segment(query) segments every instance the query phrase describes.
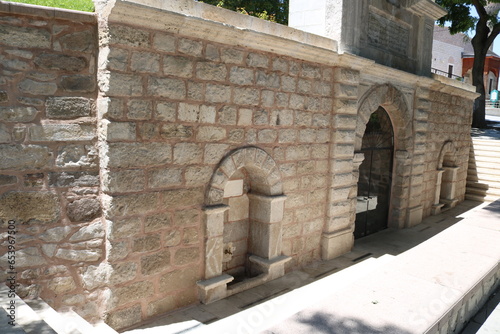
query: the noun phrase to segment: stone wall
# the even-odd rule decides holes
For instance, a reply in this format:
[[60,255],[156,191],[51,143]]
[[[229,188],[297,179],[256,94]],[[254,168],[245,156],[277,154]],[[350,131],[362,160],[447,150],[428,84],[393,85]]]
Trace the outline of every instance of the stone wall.
[[[54,307],[77,305],[77,310],[84,316],[98,318],[99,306],[95,302],[97,296],[89,295],[81,276],[90,265],[104,258],[104,230],[99,195],[99,164],[97,148],[95,99],[97,91],[96,81],[97,35],[95,15],[66,11],[55,11],[27,6],[1,3],[0,11],[0,60],[1,66],[0,97],[0,215],[2,238],[0,251],[2,269],[7,268],[7,228],[9,220],[15,222],[15,238],[17,282],[21,284],[16,292],[22,297],[33,297],[39,294]],[[5,279],[6,271],[2,270],[1,277]]]
[[[1,156],[0,216],[4,232],[9,220],[16,220],[20,295],[40,295],[56,308],[70,306],[90,320],[102,319],[118,330],[134,326],[149,318],[201,301],[215,300],[276,277],[315,260],[330,259],[349,251],[352,246],[359,166],[362,161],[361,142],[370,115],[382,106],[393,122],[395,155],[388,227],[402,228],[418,224],[422,218],[464,199],[471,106],[475,95],[467,85],[418,76],[386,67],[362,57],[338,53],[336,41],[189,0],[162,2],[151,0],[98,2],[98,23],[94,16],[62,11],[37,11],[34,17],[28,5],[3,6],[0,21],[4,82],[0,82]],[[228,285],[234,278],[230,269],[241,272],[243,266],[253,272],[243,284]],[[3,268],[7,243],[2,241]],[[232,255],[240,258],[228,267]]]

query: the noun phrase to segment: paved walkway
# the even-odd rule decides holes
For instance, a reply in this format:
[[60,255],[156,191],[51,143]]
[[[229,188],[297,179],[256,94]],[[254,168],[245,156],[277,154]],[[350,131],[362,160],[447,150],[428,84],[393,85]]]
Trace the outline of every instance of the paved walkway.
[[440,215],[427,218],[423,223],[411,229],[399,230],[388,229],[368,237],[356,241],[353,251],[333,260],[319,262],[258,287],[208,305],[200,305],[181,310],[146,324],[140,328],[127,333],[266,333],[423,333],[440,320],[439,312],[445,312],[444,308],[451,307],[479,281],[494,270],[498,270],[500,255],[500,203],[494,203],[487,207],[477,207],[480,203],[467,201]]

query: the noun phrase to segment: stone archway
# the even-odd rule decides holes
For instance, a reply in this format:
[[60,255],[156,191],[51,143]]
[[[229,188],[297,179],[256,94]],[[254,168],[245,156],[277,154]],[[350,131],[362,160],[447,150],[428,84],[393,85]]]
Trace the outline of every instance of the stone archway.
[[458,199],[456,197],[456,188],[457,176],[459,167],[456,166],[456,158],[457,150],[454,144],[450,139],[443,144],[437,161],[436,178],[434,201],[432,208],[432,214],[436,215],[447,209],[454,207],[458,203]]
[[365,131],[371,115],[381,106],[388,114],[392,124],[394,133],[394,144],[393,177],[390,204],[390,213],[388,219],[388,227],[402,228],[406,225],[407,215],[413,213],[408,211],[408,202],[410,185],[411,167],[413,144],[413,132],[412,119],[408,104],[402,92],[390,84],[384,84],[375,86],[365,93],[360,100],[356,126],[355,155],[356,159],[359,163],[354,164],[354,174],[357,182],[359,175],[359,165],[363,159],[359,157],[362,146],[362,142]]
[[[209,303],[261,284],[284,275],[284,264],[291,259],[281,255],[281,243],[282,231],[281,224],[286,196],[284,196],[281,175],[274,159],[262,149],[255,147],[245,147],[233,151],[222,160],[212,177],[206,193],[205,206],[205,261],[204,280],[198,283],[200,298],[203,303]],[[248,228],[245,251],[247,271],[253,273],[241,282],[227,286],[234,280],[234,276],[225,271],[224,260],[233,249],[224,242],[225,236],[224,232],[227,225],[228,210],[231,210],[230,204],[231,198],[244,195],[248,197]]]

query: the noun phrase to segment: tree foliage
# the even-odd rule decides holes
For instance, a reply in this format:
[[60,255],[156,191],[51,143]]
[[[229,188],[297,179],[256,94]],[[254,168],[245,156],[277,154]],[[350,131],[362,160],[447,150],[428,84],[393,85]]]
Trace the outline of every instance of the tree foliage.
[[240,13],[255,16],[267,20],[286,25],[288,24],[288,18],[289,0],[202,0],[202,2],[239,12]]
[[[473,84],[480,96],[474,103],[473,121],[472,126],[482,128],[486,127],[485,116],[485,99],[484,70],[486,55],[493,42],[500,32],[500,24],[498,15],[500,7],[500,0],[436,0],[436,2],[447,10],[449,13],[437,22],[441,25],[450,23],[449,29],[451,34],[473,31],[474,35],[471,41],[474,51],[474,62],[472,72]],[[472,9],[476,10],[478,17],[474,17]]]

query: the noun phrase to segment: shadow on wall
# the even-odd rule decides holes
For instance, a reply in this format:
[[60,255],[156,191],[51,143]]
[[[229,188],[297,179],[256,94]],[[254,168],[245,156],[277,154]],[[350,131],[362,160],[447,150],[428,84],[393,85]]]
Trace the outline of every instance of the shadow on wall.
[[273,329],[262,333],[268,334],[284,334],[293,333],[298,334],[302,333],[329,334],[350,334],[355,333],[372,334],[410,334],[410,332],[394,326],[386,326],[375,328],[372,326],[365,323],[359,319],[353,318],[344,318],[336,317],[324,312],[316,312],[312,314],[303,315],[299,313],[297,316],[296,322],[292,321],[286,322],[289,324],[278,329]]

